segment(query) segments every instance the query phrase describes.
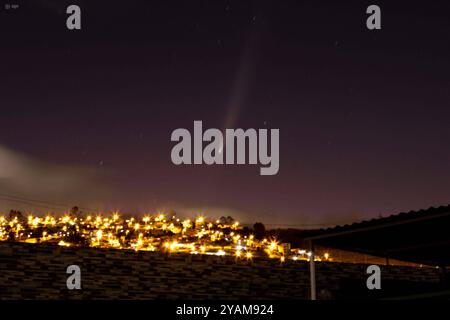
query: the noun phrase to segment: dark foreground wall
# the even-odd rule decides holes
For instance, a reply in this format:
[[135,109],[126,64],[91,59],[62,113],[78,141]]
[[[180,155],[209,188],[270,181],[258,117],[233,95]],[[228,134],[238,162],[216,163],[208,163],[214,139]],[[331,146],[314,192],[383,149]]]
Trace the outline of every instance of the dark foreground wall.
[[[217,299],[307,299],[309,294],[309,270],[307,262],[293,261],[281,265],[279,261],[264,259],[255,259],[251,262],[237,261],[233,258],[210,256],[179,254],[166,255],[158,252],[140,252],[104,249],[82,248],[66,248],[55,246],[0,242],[0,299],[152,299],[156,298]],[[368,291],[366,287],[366,266],[353,264],[317,263],[317,285],[320,298],[332,298],[364,297]],[[382,291],[393,283],[408,286],[433,284],[439,282],[439,273],[437,269],[431,268],[390,267],[382,266]],[[66,284],[67,277],[66,268],[74,263],[81,268],[82,290],[68,290]]]

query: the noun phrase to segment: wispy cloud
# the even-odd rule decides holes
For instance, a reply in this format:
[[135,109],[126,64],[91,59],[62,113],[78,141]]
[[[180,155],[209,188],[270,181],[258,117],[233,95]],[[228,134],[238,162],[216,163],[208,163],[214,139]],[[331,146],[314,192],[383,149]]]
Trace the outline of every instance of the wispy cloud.
[[98,206],[97,199],[101,199],[103,194],[107,191],[104,185],[100,181],[100,176],[98,172],[92,168],[66,164],[65,165],[46,162],[12,150],[4,146],[0,146],[0,209],[4,211],[11,208],[50,209],[59,209],[61,204],[87,206]]

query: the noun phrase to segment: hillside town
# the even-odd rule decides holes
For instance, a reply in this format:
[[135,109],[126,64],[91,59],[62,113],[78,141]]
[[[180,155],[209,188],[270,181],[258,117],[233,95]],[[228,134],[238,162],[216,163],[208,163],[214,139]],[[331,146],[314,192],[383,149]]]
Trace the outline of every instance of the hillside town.
[[[83,214],[79,212],[78,207],[74,207],[71,211],[61,216],[52,215],[38,216],[31,213],[25,215],[21,212],[12,210],[7,216],[0,214],[0,241],[10,241],[41,244],[52,244],[67,247],[87,247],[108,248],[121,250],[152,251],[160,251],[169,253],[177,253],[200,254],[222,256],[233,256],[237,259],[245,259],[249,260],[258,257],[267,257],[273,259],[278,259],[281,263],[287,260],[309,261],[311,253],[302,248],[292,248],[290,243],[282,243],[265,231],[263,223],[256,223],[253,228],[245,227],[231,217],[222,217],[216,220],[212,220],[200,215],[193,219],[183,219],[174,214],[158,213],[141,217],[123,216],[117,212],[106,214],[97,213],[93,214]],[[315,261],[333,261],[328,252],[315,256]]]

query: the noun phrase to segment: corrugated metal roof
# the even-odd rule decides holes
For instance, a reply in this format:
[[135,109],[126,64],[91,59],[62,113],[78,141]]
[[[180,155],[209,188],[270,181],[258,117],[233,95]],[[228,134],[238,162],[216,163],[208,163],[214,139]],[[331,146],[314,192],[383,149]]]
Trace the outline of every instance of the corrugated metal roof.
[[375,219],[320,230],[304,239],[315,244],[348,251],[359,252],[376,256],[433,265],[446,266],[450,265],[450,205],[402,213],[383,218]]
[[378,218],[371,219],[353,223],[352,224],[338,225],[334,227],[324,228],[320,229],[308,239],[313,238],[317,236],[355,230],[364,228],[379,227],[387,226],[399,223],[406,223],[413,222],[419,220],[433,218],[437,216],[450,214],[450,205],[446,205],[448,206],[431,207],[427,209],[423,209],[416,211],[403,212],[398,214],[394,214],[386,217]]

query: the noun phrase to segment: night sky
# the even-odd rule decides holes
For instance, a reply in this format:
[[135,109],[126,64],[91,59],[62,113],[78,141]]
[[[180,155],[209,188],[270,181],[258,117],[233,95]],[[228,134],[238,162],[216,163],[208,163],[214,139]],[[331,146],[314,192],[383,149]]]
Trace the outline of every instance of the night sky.
[[[450,203],[450,3],[446,1],[421,2],[407,1],[344,1],[197,1],[33,1],[5,1],[20,4],[14,12],[0,7],[0,205],[2,210],[29,207],[42,211],[64,204],[137,213],[160,209],[176,211],[183,215],[201,213],[211,216],[231,215],[246,222],[303,226],[344,223]],[[172,130],[179,128],[193,129],[193,120],[202,120],[204,128],[280,128],[280,170],[276,176],[259,176],[259,165],[223,166],[174,166],[170,159]],[[82,31],[66,30],[66,6],[73,3],[82,8]],[[366,27],[366,7],[377,3],[382,9],[382,30],[369,31]]]

